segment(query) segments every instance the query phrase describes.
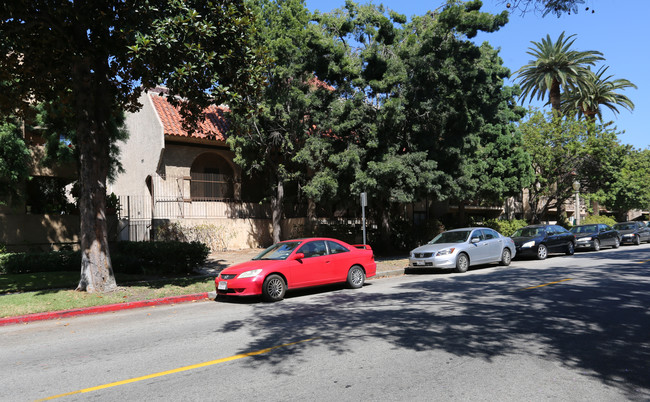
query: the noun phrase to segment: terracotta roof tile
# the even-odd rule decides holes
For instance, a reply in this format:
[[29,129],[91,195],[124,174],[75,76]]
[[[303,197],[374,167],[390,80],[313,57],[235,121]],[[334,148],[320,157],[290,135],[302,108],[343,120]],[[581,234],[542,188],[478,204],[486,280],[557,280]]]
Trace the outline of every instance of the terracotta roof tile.
[[211,105],[204,110],[205,115],[205,119],[199,123],[196,131],[189,133],[182,128],[182,119],[178,110],[168,102],[166,96],[160,96],[154,93],[150,93],[153,104],[163,124],[164,135],[216,140],[219,141],[225,141],[229,123],[225,115],[230,110],[226,107]]

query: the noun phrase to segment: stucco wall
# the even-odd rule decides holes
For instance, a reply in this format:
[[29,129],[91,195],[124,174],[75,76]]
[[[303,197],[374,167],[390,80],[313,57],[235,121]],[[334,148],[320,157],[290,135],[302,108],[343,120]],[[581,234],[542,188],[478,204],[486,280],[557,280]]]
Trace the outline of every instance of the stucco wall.
[[125,124],[130,136],[126,141],[120,141],[118,145],[120,152],[120,160],[125,172],[118,175],[114,183],[109,183],[107,191],[120,195],[149,195],[146,183],[146,177],[156,172],[165,145],[162,124],[155,111],[151,100],[148,94],[143,94],[139,101],[144,105],[138,113],[127,113]]
[[181,145],[182,144],[167,143],[165,152],[163,156],[164,173],[168,176],[190,176],[191,165],[198,156],[206,153],[218,155],[226,161],[231,168],[236,178],[240,176],[241,169],[233,163],[234,153],[229,149],[203,146]]
[[[155,226],[157,227],[165,223],[176,222],[184,227],[201,226],[207,226],[218,232],[213,235],[222,240],[225,249],[232,250],[251,248],[267,247],[272,244],[272,227],[270,219],[243,219],[214,218],[210,219],[191,219],[163,220],[156,220]],[[287,219],[282,221],[282,239],[287,239],[295,237],[300,231],[295,229],[304,227],[306,218],[296,218],[292,219]]]

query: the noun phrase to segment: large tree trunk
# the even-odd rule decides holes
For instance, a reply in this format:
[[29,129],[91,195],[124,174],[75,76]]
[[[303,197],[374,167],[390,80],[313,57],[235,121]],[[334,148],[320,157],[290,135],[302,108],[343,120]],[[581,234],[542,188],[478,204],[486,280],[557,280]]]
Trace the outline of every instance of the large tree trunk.
[[598,216],[600,215],[600,205],[598,201],[594,200],[592,200],[592,203],[593,215]]
[[276,243],[280,241],[281,237],[281,228],[282,208],[284,196],[284,190],[283,183],[282,179],[278,176],[276,176],[277,184],[276,192],[275,196],[271,198],[272,216],[272,228],[273,242]]
[[[78,65],[75,69],[75,77],[77,85],[76,101],[77,121],[77,144],[79,148],[79,180],[81,193],[79,201],[81,246],[81,276],[77,290],[91,292],[105,292],[114,290],[117,286],[112,268],[109,251],[105,208],[106,204],[106,182],[109,168],[110,118],[113,101],[101,84],[90,82],[93,78],[87,65]],[[95,72],[100,76],[100,72]]]

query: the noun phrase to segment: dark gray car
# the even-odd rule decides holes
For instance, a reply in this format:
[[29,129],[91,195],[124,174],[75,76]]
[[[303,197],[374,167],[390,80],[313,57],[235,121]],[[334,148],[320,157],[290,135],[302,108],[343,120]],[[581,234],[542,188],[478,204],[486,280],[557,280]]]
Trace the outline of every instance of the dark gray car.
[[638,245],[642,242],[650,242],[650,228],[640,222],[631,221],[629,222],[624,222],[615,224],[613,228],[621,233],[621,243],[629,243]]
[[519,257],[527,255],[534,256],[538,259],[545,259],[549,253],[563,253],[573,256],[576,242],[575,235],[559,225],[532,225],[516,230],[511,237],[514,241],[516,246],[516,253]]
[[587,248],[596,251],[600,250],[601,246],[610,246],[614,248],[619,248],[621,241],[621,236],[619,232],[606,224],[589,224],[571,227],[570,231],[576,236],[576,249],[583,248]]

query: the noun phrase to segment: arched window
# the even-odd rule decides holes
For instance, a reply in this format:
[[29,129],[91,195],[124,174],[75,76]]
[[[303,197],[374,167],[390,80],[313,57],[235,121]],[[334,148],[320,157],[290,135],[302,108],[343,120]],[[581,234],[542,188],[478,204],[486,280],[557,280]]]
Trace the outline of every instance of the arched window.
[[230,199],[233,198],[234,189],[233,182],[234,176],[232,168],[224,158],[215,153],[205,153],[198,156],[194,161],[190,169],[191,183],[191,199],[197,201],[204,201]]

